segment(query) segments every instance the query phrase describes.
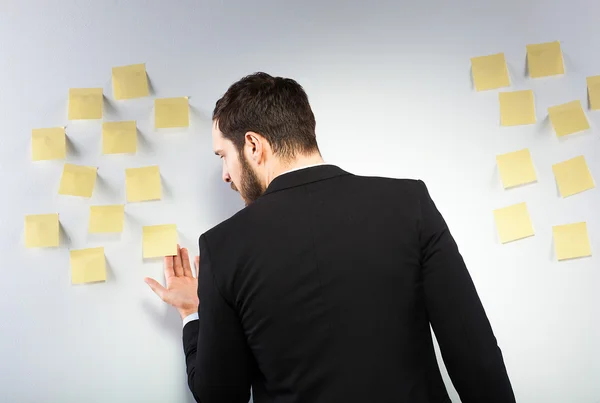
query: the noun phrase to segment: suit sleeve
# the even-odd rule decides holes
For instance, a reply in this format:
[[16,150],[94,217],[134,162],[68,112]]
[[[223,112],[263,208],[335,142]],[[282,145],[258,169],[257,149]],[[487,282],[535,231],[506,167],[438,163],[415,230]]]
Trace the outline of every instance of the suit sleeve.
[[419,186],[420,216],[419,224],[420,228],[421,262],[426,306],[430,322],[439,344],[442,356],[451,379],[463,403],[505,403],[516,402],[500,349],[471,277],[455,242],[443,218],[430,196],[426,186],[422,181],[418,181]]
[[197,402],[208,403],[229,403],[248,402],[250,397],[251,375],[251,357],[241,325],[235,311],[222,296],[214,278],[209,249],[204,234],[199,240],[200,252],[200,264],[198,277],[199,319],[186,324],[183,330],[183,341],[189,387]]

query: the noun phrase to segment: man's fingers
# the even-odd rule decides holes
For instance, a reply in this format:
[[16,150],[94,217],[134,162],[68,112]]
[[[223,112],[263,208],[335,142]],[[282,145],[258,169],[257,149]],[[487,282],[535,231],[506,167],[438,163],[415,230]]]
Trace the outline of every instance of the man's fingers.
[[175,276],[174,269],[174,256],[165,256],[164,260],[165,270],[165,276],[167,279]]
[[181,251],[182,257],[183,271],[183,275],[187,277],[193,277],[190,260],[189,259],[189,254],[187,248],[182,248]]
[[194,262],[195,268],[195,274],[194,272],[196,279],[198,276],[199,272],[200,256],[195,256]]
[[157,295],[164,301],[165,299],[165,295],[167,290],[159,283],[155,280],[151,278],[146,277],[144,280]]
[[174,270],[175,276],[183,276],[182,254],[181,249],[179,243],[177,246],[177,254],[174,258]]

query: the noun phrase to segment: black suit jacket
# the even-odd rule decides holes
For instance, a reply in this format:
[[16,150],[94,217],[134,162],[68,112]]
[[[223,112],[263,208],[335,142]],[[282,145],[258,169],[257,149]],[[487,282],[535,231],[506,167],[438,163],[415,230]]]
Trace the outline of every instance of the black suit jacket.
[[286,173],[273,180],[264,195],[246,208],[200,237],[199,320],[188,323],[182,331],[189,385],[197,402],[248,402],[252,386],[254,402],[318,403],[385,402],[427,403],[450,402],[436,361],[430,328],[434,329],[446,367],[463,403],[509,403],[515,400],[500,350],[483,307],[451,233],[422,181],[355,176],[331,164]]

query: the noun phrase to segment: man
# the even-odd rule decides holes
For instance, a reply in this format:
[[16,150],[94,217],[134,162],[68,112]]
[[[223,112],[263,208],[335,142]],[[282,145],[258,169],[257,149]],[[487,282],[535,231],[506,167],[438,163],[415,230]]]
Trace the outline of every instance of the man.
[[293,80],[257,73],[234,83],[217,103],[213,115],[213,147],[223,162],[223,179],[244,198],[247,207],[200,237],[197,283],[192,273],[187,249],[180,249],[177,256],[165,258],[166,289],[151,278],[145,280],[160,297],[177,308],[184,320],[183,341],[190,390],[198,402],[248,402],[251,388],[255,402],[309,402],[313,403],[386,402],[432,403],[450,402],[436,361],[430,327],[435,331],[446,367],[463,403],[507,403],[515,400],[499,347],[468,271],[445,222],[421,181],[362,177],[324,163],[315,138],[315,119],[303,88]]

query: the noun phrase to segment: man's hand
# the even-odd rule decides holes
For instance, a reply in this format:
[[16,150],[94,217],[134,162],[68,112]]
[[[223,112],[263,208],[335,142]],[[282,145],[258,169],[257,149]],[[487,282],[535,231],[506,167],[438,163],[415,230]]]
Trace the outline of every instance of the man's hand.
[[[199,299],[197,295],[198,289],[197,274],[195,278],[190,265],[188,250],[177,245],[177,256],[165,256],[165,270],[166,288],[155,280],[147,277],[144,280],[157,295],[165,302],[177,308],[180,314],[182,319],[191,314],[198,312]],[[198,272],[199,268],[199,256],[195,257],[195,271]]]

